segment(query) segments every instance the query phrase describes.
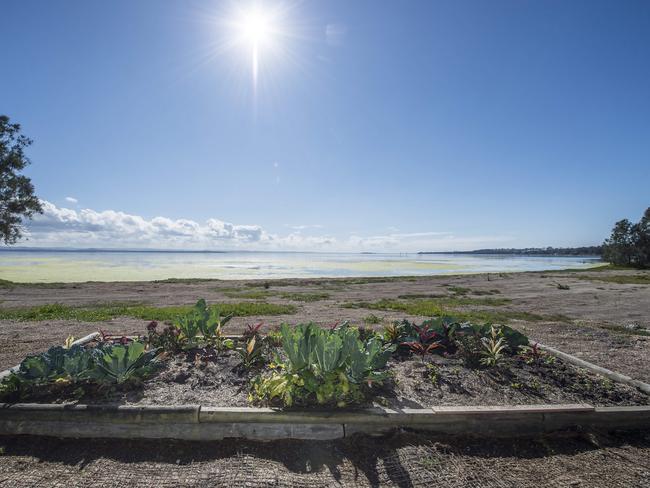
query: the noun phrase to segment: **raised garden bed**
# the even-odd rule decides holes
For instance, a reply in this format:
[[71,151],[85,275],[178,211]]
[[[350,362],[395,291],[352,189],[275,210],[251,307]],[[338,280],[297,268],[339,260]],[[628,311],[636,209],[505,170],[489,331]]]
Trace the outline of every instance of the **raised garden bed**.
[[163,437],[198,439],[233,437],[266,438],[336,438],[356,432],[380,432],[397,427],[423,428],[452,433],[526,434],[573,427],[623,427],[648,425],[650,397],[641,391],[649,386],[593,366],[562,353],[550,354],[510,328],[459,324],[449,319],[433,319],[420,326],[404,322],[387,327],[380,335],[345,325],[326,331],[310,325],[262,334],[260,326],[252,327],[246,337],[234,338],[223,335],[222,329],[227,321],[200,301],[195,310],[166,328],[152,323],[145,338],[88,337],[79,343],[26,359],[13,373],[4,373],[1,399],[7,403],[0,410],[0,432],[70,436]]
[[[464,367],[461,359],[434,356],[425,363],[416,358],[393,359],[386,365],[393,374],[382,386],[372,387],[372,396],[365,402],[359,403],[358,407],[421,408],[440,406],[484,405],[489,406],[587,403],[599,406],[632,405],[650,405],[650,397],[630,386],[617,383],[557,359],[551,364],[529,365],[519,358],[507,358],[500,369],[471,369]],[[194,350],[161,360],[160,368],[142,383],[134,383],[111,389],[89,388],[80,396],[75,385],[61,383],[37,390],[26,399],[35,403],[147,405],[173,405],[196,404],[213,407],[231,407],[264,406],[260,401],[253,404],[249,401],[250,382],[263,368],[246,369],[242,367],[240,357],[234,351],[225,351],[217,355],[202,356],[200,351]]]

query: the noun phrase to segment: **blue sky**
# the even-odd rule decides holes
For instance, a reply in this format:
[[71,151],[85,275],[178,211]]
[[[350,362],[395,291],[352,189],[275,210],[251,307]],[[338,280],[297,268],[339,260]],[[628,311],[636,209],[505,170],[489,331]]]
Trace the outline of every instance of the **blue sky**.
[[[48,202],[46,214],[30,225],[30,245],[323,249],[342,250],[438,250],[549,245],[562,246],[600,244],[616,219],[637,218],[650,203],[650,5],[645,1],[381,1],[239,2],[116,0],[109,2],[4,0],[0,20],[0,42],[3,47],[0,83],[0,111],[19,123],[35,142],[28,152],[34,164],[28,169],[40,197]],[[240,42],[229,22],[253,7],[267,13],[273,32],[260,46],[257,85],[253,90],[250,43]]]

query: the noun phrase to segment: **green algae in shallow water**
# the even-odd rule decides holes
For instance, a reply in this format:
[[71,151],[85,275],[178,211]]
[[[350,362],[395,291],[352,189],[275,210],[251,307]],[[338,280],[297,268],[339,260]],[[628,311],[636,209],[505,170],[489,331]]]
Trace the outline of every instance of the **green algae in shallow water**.
[[126,252],[102,252],[6,251],[0,253],[0,279],[18,282],[57,282],[174,280],[179,282],[207,279],[250,279],[307,278],[326,277],[333,278],[426,276],[447,274],[552,270],[590,266],[594,264],[581,258],[505,258],[447,255],[426,256],[386,254],[288,253],[232,252],[222,253]]

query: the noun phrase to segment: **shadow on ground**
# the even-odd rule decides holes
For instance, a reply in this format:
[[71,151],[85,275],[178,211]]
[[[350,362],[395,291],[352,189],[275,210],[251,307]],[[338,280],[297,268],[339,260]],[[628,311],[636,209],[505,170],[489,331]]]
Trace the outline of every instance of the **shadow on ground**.
[[85,440],[21,437],[0,437],[4,452],[0,459],[0,486],[228,486],[307,486],[311,488],[330,486],[395,486],[480,487],[605,486],[609,488],[623,486],[650,486],[650,431],[606,435],[572,433],[543,437],[509,440],[438,436],[409,432],[401,432],[379,438],[360,436],[333,442],[298,441],[256,442],[229,440],[212,442]]

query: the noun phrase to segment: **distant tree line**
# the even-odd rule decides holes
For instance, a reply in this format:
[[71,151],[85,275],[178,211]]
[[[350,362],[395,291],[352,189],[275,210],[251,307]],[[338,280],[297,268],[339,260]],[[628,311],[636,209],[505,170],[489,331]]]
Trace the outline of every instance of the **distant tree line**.
[[650,268],[650,206],[645,211],[641,219],[638,223],[632,223],[626,218],[615,223],[610,236],[603,244],[603,252],[602,256],[604,260],[617,265],[630,266],[641,268]]
[[[552,247],[528,248],[508,248],[482,249],[467,251],[454,252],[453,254],[479,254],[502,255],[517,255],[540,256],[599,256],[602,252],[602,246],[585,246],[581,247],[560,248]],[[428,252],[421,252],[417,254],[448,254],[450,253]]]

